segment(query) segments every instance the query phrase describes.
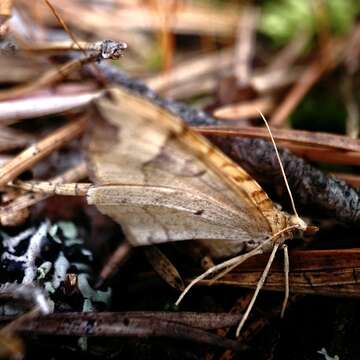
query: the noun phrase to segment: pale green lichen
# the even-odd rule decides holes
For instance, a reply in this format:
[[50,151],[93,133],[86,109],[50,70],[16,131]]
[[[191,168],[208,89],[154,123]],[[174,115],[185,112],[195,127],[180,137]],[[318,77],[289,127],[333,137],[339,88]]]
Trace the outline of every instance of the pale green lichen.
[[37,280],[40,280],[45,279],[46,276],[50,271],[52,267],[52,263],[50,261],[46,261],[40,265],[37,270]]
[[60,229],[62,230],[64,236],[69,239],[74,239],[78,236],[78,232],[76,227],[72,222],[64,221],[59,221],[57,224]]
[[322,350],[317,351],[318,354],[324,355],[325,360],[340,360],[339,356],[337,355],[336,355],[333,357],[329,355],[328,354],[326,349],[324,348],[320,349]]

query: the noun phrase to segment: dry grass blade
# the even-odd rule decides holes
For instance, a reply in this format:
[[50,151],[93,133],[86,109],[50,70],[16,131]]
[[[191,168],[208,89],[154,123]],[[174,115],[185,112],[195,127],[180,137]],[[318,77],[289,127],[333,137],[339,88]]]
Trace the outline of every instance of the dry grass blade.
[[[328,148],[349,151],[360,152],[360,142],[356,139],[352,139],[346,136],[311,131],[283,129],[272,129],[272,134],[276,140],[282,140],[296,144],[303,144],[309,146],[318,146],[322,148]],[[269,136],[265,128],[259,127],[241,126],[243,127],[217,126],[210,126],[206,127],[196,127],[195,129],[204,135],[229,136],[242,136],[268,138]]]
[[145,81],[149,87],[159,92],[170,90],[174,91],[177,87],[190,82],[192,83],[201,79],[203,80],[204,76],[211,76],[215,79],[218,73],[230,68],[233,63],[232,49],[228,50],[224,50],[214,53],[208,54],[204,54],[191,60],[181,63],[165,73],[162,73],[149,78]]
[[28,169],[50,153],[81,134],[85,130],[87,122],[85,117],[81,117],[81,118],[66,125],[55,131],[42,140],[26,149],[19,154],[0,169],[0,186],[3,186],[14,179],[24,171]]

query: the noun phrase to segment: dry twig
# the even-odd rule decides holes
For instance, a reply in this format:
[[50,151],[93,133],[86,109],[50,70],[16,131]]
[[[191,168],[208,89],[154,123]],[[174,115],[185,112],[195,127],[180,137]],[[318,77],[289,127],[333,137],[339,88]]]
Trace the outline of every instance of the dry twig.
[[81,117],[81,118],[66,125],[55,131],[42,140],[26,149],[19,154],[0,169],[0,186],[5,186],[8,182],[13,180],[24,171],[30,168],[39,161],[53,151],[64,145],[67,142],[77,137],[85,130],[87,122],[85,117]]

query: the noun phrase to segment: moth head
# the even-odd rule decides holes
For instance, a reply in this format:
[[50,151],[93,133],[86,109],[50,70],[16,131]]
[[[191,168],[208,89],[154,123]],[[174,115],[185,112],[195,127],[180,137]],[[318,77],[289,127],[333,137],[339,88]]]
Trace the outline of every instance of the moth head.
[[315,226],[308,225],[305,221],[298,216],[297,215],[293,215],[289,217],[289,226],[293,226],[297,229],[309,235],[312,234],[316,233],[318,230],[319,229]]

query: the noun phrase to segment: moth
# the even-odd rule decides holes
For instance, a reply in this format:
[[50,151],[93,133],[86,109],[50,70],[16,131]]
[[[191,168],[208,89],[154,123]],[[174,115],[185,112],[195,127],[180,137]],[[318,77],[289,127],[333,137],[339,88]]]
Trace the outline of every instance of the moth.
[[[94,184],[85,188],[87,201],[120,224],[129,242],[134,246],[144,246],[175,241],[196,240],[208,249],[212,257],[220,259],[238,255],[210,269],[194,281],[216,272],[229,270],[251,256],[264,252],[272,252],[268,268],[278,248],[297,231],[305,231],[308,225],[298,216],[283,212],[274,204],[256,181],[243,169],[219,150],[206,139],[189,128],[179,117],[144,98],[129,92],[121,87],[110,88],[107,96],[95,101],[97,113],[88,142],[88,154],[89,174]],[[257,293],[268,274],[264,271],[263,278],[258,285]],[[74,193],[79,194],[79,186],[75,184]],[[189,290],[194,282],[188,286],[182,296]]]
[[306,224],[297,217],[280,211],[254,179],[202,136],[191,130],[181,119],[147,100],[120,88],[115,88],[109,91],[109,96],[96,102],[97,108],[105,122],[99,122],[93,129],[88,148],[88,154],[90,175],[95,184],[87,193],[87,203],[96,205],[98,209],[121,224],[130,243],[135,246],[141,246],[181,240],[198,240],[208,247],[213,257],[225,257],[254,248],[267,238],[292,225],[297,225],[302,229],[306,229]]

